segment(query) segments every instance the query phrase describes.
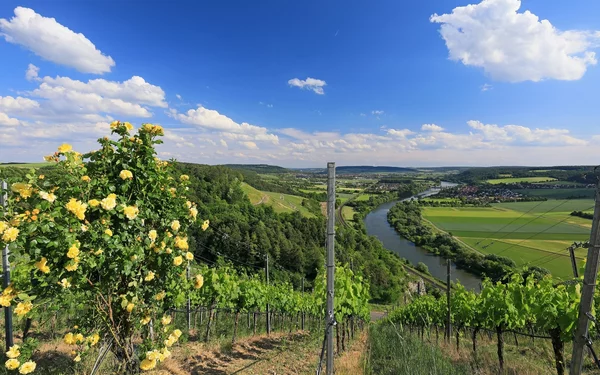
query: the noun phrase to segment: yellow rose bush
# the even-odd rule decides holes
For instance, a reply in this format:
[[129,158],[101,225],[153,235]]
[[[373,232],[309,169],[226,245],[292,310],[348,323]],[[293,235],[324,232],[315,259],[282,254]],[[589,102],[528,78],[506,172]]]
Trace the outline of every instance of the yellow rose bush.
[[[58,151],[44,159],[56,162],[57,177],[28,175],[25,181],[12,181],[7,192],[9,200],[4,219],[0,219],[0,246],[8,245],[15,256],[14,268],[32,277],[22,277],[0,294],[0,306],[13,306],[16,315],[25,318],[36,312],[37,307],[51,299],[53,305],[64,303],[82,307],[75,329],[65,335],[64,342],[74,347],[74,359],[78,361],[101,340],[112,341],[111,349],[121,365],[120,372],[129,374],[153,368],[170,354],[168,347],[176,343],[182,334],[163,319],[169,308],[183,305],[187,291],[203,284],[198,278],[186,279],[184,269],[193,259],[186,234],[191,225],[202,226],[195,203],[189,201],[185,195],[190,178],[178,176],[171,164],[156,158],[155,146],[164,132],[160,126],[145,124],[134,135],[130,134],[132,127],[129,123],[113,122],[110,127],[116,140],[105,137],[99,140],[100,150],[79,154],[68,144],[61,145]],[[20,358],[6,363],[6,368],[25,365],[25,372],[36,366]],[[145,339],[134,349],[134,338],[140,335]],[[154,328],[154,340],[148,332],[151,321]]]

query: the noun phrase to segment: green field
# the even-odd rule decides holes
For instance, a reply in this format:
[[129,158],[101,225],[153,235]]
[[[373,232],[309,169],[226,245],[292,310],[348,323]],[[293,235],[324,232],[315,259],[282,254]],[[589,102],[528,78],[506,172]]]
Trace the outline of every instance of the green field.
[[246,193],[252,204],[264,204],[272,206],[277,213],[290,213],[298,210],[304,217],[315,217],[315,215],[307,210],[302,204],[302,202],[305,198],[293,195],[270,192],[260,191],[245,183],[242,183],[242,190]]
[[[441,230],[449,232],[474,249],[485,254],[495,254],[511,258],[518,266],[535,265],[548,269],[556,277],[566,278],[571,276],[571,267],[567,249],[574,241],[588,241],[591,228],[591,221],[569,215],[574,210],[588,211],[594,204],[593,200],[582,199],[580,200],[553,200],[542,202],[527,202],[494,204],[492,208],[453,208],[445,207],[435,208],[427,207],[423,208],[423,216]],[[585,256],[586,249],[577,249],[576,256],[581,262]]]
[[530,196],[537,196],[546,198],[551,199],[566,199],[574,197],[580,197],[593,198],[595,195],[595,189],[577,188],[575,189],[515,189],[514,192]]
[[38,168],[43,167],[54,166],[55,164],[53,163],[45,162],[42,162],[38,163],[32,163],[12,164],[0,164],[0,168],[3,167],[7,167],[26,168]]
[[555,178],[547,177],[522,177],[520,178],[507,178],[491,179],[486,181],[487,183],[494,184],[499,184],[503,183],[507,184],[514,183],[525,182],[536,183],[549,181],[553,181],[557,180]]
[[365,201],[369,200],[370,196],[374,195],[372,194],[361,194],[354,200],[359,201]]

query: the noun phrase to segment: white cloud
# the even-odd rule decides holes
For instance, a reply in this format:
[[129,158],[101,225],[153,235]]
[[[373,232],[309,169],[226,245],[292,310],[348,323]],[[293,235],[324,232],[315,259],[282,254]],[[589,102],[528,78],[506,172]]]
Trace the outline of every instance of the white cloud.
[[483,92],[491,90],[493,87],[492,85],[485,83],[487,84],[482,85],[481,87],[481,91]]
[[484,124],[478,121],[472,120],[467,122],[468,126],[478,131],[485,141],[496,143],[515,144],[532,144],[540,146],[555,145],[564,145],[581,146],[589,144],[586,140],[571,136],[569,130],[565,129],[556,129],[552,128],[548,129],[532,129],[527,127],[516,125],[510,125],[500,126],[493,124]]
[[9,20],[0,19],[0,33],[7,42],[18,44],[30,50],[39,56],[55,63],[72,67],[83,73],[103,74],[110,71],[115,64],[114,60],[97,49],[93,43],[82,34],[73,31],[57,22],[54,18],[43,17],[30,8],[18,7],[14,9],[15,16]]
[[434,132],[440,132],[444,130],[445,129],[435,124],[424,124],[421,126],[421,130],[423,131]]
[[183,100],[181,95],[180,94],[176,94],[177,100],[178,98],[181,102]]
[[384,111],[382,110],[374,110],[370,112],[374,115],[379,115],[384,114]]
[[228,145],[226,141],[222,139],[220,139],[220,144],[224,147],[228,147]]
[[320,95],[324,94],[324,90],[323,87],[327,85],[325,81],[308,77],[306,80],[301,80],[297,78],[290,79],[288,82],[289,86],[298,87],[302,89],[309,89],[316,93]]
[[269,134],[266,128],[253,125],[246,123],[238,123],[226,116],[219,113],[220,112],[200,106],[196,109],[190,109],[184,114],[179,113],[175,110],[171,110],[170,115],[183,123],[200,127],[206,129],[230,133],[244,134],[249,136],[253,140],[260,140],[269,141],[273,143],[277,143],[279,138],[275,135]]
[[18,119],[12,118],[10,118],[7,114],[0,112],[0,126],[17,126],[21,124],[21,123]]
[[254,150],[258,150],[259,148],[255,142],[249,141],[242,141],[238,143],[249,149]]
[[39,69],[38,67],[32,64],[29,64],[26,73],[26,79],[29,81],[34,81],[39,79],[38,75]]
[[600,33],[582,30],[572,30],[562,31],[557,29],[547,20],[541,20],[530,11],[518,12],[521,6],[521,0],[483,0],[478,4],[456,7],[450,14],[431,15],[430,22],[441,23],[440,32],[448,47],[450,59],[460,61],[465,65],[480,67],[495,80],[512,82],[529,81],[539,81],[544,79],[577,80],[583,76],[588,66],[597,64],[595,53],[591,51],[597,43]]
[[14,115],[23,114],[38,110],[40,105],[37,101],[26,98],[20,96],[15,98],[10,96],[6,96],[4,97],[0,96],[0,110]]
[[394,129],[387,129],[387,134],[391,135],[392,136],[403,138],[405,138],[409,135],[415,134],[414,133],[414,132],[408,129],[400,129],[402,130]]

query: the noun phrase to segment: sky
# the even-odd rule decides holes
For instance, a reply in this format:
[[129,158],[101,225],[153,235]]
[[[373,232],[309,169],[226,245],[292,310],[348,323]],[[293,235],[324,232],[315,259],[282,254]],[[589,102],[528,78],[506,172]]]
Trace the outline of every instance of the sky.
[[110,134],[109,123],[115,120],[128,121],[138,127],[144,123],[161,124],[165,129],[164,143],[157,148],[161,158],[208,164],[239,163],[262,163],[293,167],[323,167],[331,160],[339,165],[450,166],[600,164],[600,73],[596,53],[600,46],[600,1],[517,0],[339,1],[191,1],[3,0],[0,4],[0,162],[39,162],[65,141],[82,153],[98,148],[97,139]]

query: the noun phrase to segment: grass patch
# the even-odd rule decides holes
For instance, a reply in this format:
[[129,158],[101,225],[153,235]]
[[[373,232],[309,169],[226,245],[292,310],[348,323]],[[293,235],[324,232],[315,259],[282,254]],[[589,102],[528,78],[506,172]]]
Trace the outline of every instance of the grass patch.
[[403,331],[399,331],[390,323],[383,323],[370,326],[369,337],[369,345],[370,349],[367,359],[368,375],[375,375],[449,375],[467,374],[471,371],[468,366],[453,364],[449,357],[445,356],[440,349],[435,346],[427,344]]
[[549,199],[560,199],[581,198],[588,199],[594,198],[595,194],[595,190],[593,189],[582,188],[568,189],[559,189],[515,189],[514,192],[529,196],[534,196],[543,197]]
[[347,221],[349,221],[353,220],[355,212],[354,208],[353,207],[345,206],[342,209],[342,214],[343,218]]
[[53,163],[45,162],[42,162],[38,163],[25,163],[5,164],[0,164],[0,168],[5,167],[27,168],[37,168],[53,166],[56,165]]
[[304,217],[315,217],[315,215],[302,205],[302,202],[305,198],[298,196],[286,194],[271,192],[260,191],[245,183],[242,183],[242,190],[246,193],[252,204],[264,204],[272,206],[276,213],[290,213],[298,210]]

